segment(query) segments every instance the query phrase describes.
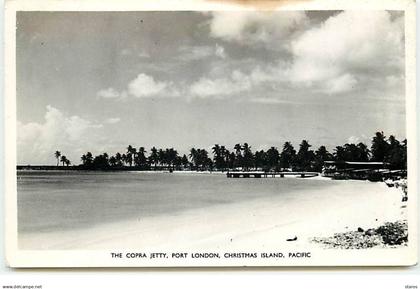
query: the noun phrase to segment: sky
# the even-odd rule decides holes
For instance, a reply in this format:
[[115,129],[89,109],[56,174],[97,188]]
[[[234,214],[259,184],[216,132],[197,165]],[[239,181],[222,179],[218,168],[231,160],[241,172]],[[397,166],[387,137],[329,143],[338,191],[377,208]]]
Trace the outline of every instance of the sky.
[[394,11],[286,11],[268,12],[246,11],[214,12],[18,12],[16,41],[17,89],[17,155],[19,164],[56,164],[54,153],[57,149],[75,164],[80,163],[80,156],[88,151],[95,154],[123,152],[130,143],[135,147],[173,147],[184,154],[192,147],[209,149],[216,143],[232,148],[236,143],[249,143],[253,150],[266,149],[272,146],[281,147],[285,141],[291,141],[297,147],[304,138],[315,148],[325,144],[331,151],[338,144],[364,142],[369,144],[376,130],[405,139],[404,13]]

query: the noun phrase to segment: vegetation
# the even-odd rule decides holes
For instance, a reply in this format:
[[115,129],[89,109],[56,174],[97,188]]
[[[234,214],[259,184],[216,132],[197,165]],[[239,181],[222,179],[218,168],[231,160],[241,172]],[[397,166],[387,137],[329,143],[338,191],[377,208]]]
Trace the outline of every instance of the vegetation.
[[54,155],[57,160],[57,166],[59,166],[60,161],[64,167],[64,165],[69,166],[71,164],[70,160],[68,160],[66,156],[62,155],[60,151],[56,151],[54,154]]
[[[148,153],[144,147],[135,148],[130,144],[123,153],[118,152],[111,156],[106,153],[94,156],[89,151],[81,157],[82,164],[79,166],[84,169],[92,169],[107,170],[111,169],[142,170],[195,170],[199,171],[210,170],[226,171],[231,170],[245,170],[283,171],[287,170],[300,171],[321,171],[324,161],[332,160],[339,161],[369,161],[386,162],[391,169],[407,169],[407,140],[400,142],[392,135],[387,138],[382,132],[377,132],[372,139],[370,150],[365,143],[354,144],[348,143],[337,147],[330,153],[324,145],[314,151],[307,140],[301,140],[297,152],[291,142],[285,142],[280,151],[275,146],[265,151],[263,150],[252,151],[252,147],[247,143],[235,145],[230,152],[224,145],[215,144],[211,149],[212,157],[208,151],[202,148],[191,148],[188,155],[181,155],[173,148],[160,148],[152,147]],[[55,154],[57,161],[61,155],[60,161],[69,166],[70,162],[63,161],[63,157],[58,150]]]
[[61,153],[60,151],[56,151],[54,154],[54,155],[57,160],[57,167],[59,164]]

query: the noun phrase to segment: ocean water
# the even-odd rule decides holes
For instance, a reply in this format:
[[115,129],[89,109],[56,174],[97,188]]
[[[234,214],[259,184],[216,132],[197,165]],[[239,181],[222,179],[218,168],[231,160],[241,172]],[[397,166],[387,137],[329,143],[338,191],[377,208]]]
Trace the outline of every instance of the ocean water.
[[296,197],[311,198],[311,192],[333,185],[330,181],[288,178],[236,179],[228,178],[222,174],[167,173],[157,172],[90,172],[68,171],[18,171],[17,177],[18,221],[18,233],[35,232],[52,232],[87,228],[97,225],[126,220],[146,218],[152,216],[175,215],[191,209],[201,209],[205,210],[213,206],[223,205],[261,198],[279,198],[286,203]]

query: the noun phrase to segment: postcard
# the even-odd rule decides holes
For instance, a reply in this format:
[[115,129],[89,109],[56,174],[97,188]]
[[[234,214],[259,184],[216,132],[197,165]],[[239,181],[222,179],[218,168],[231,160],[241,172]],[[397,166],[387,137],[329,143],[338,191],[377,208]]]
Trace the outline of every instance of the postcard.
[[10,267],[172,267],[283,266],[409,266],[417,263],[418,232],[415,82],[415,1],[409,1],[231,1],[16,1],[6,1],[6,82],[5,116],[6,130],[6,258]]

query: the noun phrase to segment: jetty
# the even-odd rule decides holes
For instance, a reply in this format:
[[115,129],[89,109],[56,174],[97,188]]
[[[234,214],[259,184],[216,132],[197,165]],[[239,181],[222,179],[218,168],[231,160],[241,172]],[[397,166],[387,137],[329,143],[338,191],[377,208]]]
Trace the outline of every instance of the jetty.
[[228,178],[267,178],[269,177],[274,178],[280,176],[278,177],[283,178],[286,176],[300,176],[301,178],[314,177],[319,175],[319,173],[317,172],[288,172],[284,171],[286,172],[227,172],[227,174],[226,174]]

